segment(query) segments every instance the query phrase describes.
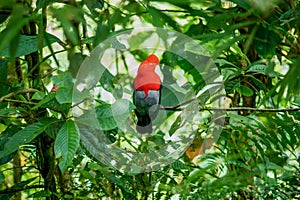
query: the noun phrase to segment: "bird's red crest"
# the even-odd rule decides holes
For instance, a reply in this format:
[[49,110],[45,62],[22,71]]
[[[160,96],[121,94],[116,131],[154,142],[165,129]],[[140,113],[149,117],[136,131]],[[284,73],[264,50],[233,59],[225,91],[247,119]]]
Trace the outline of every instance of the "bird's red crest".
[[159,63],[159,59],[157,58],[158,57],[153,54],[152,54],[148,56],[146,60],[150,63],[152,63],[156,65],[160,64]]

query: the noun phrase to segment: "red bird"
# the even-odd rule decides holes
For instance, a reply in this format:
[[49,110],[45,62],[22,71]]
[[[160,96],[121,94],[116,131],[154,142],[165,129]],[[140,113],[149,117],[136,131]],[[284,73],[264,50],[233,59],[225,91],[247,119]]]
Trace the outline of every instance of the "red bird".
[[155,71],[155,67],[159,65],[159,60],[153,53],[146,58],[146,60],[141,63],[138,70],[137,75],[134,80],[134,89],[133,102],[136,107],[135,112],[138,119],[137,126],[136,128],[138,132],[143,133],[152,133],[152,120],[154,120],[158,113],[161,96],[161,82],[160,78]]

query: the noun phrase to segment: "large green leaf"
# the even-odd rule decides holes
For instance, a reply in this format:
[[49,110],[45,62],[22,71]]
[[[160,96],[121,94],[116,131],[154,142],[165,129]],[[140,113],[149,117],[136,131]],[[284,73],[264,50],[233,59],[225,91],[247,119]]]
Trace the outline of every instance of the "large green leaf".
[[53,76],[51,77],[51,81],[55,84],[61,87],[72,88],[73,86],[73,80],[72,76],[70,72],[62,72],[64,73],[59,73],[59,75]]
[[64,87],[60,87],[56,92],[56,100],[61,104],[68,103],[72,103],[72,89]]
[[35,110],[39,108],[39,107],[43,107],[41,106],[51,101],[55,98],[55,93],[51,93],[49,94],[38,103],[32,108],[30,109]]
[[[39,40],[38,36],[32,36],[24,35],[20,35],[18,38],[18,46],[17,48],[14,56],[18,57],[21,56],[27,55],[38,50],[38,40]],[[51,34],[47,33],[45,33],[44,38],[51,44],[57,42],[62,42],[57,37]],[[11,45],[7,45],[1,52],[0,50],[0,56],[9,57],[11,57]],[[50,45],[45,40],[43,44],[43,47]]]
[[96,107],[96,113],[98,120],[100,126],[102,130],[109,130],[113,129],[117,127],[126,121],[126,120],[130,115],[131,111],[135,108],[134,106],[129,100],[125,99],[119,99],[121,100],[116,100],[116,102],[110,105],[111,104],[104,104],[100,106]]
[[162,20],[161,13],[160,11],[153,7],[150,6],[149,5],[148,10],[152,18],[152,19],[151,23],[152,22],[154,26],[158,27],[162,27],[164,25],[164,21]]
[[182,102],[184,99],[187,92],[188,91],[184,89],[179,86],[175,83],[172,84],[167,86],[163,86],[161,92],[161,105],[166,106],[175,106]]
[[[204,81],[201,72],[205,71],[205,68],[207,64],[207,61],[205,56],[200,55],[190,52],[185,52],[184,54],[185,58],[182,57],[170,51],[165,51],[162,57],[161,63],[166,65],[172,68],[178,67],[178,66],[186,72],[184,73],[190,74],[193,79],[190,83],[194,84],[194,89],[196,92],[201,88],[204,86]],[[178,46],[177,46],[176,42],[173,43],[173,48],[183,48]],[[197,66],[189,62],[190,61],[197,61]],[[178,38],[178,43],[180,43],[180,38]]]
[[[18,5],[15,5],[13,11],[10,16],[8,23],[3,31],[0,32],[1,43],[0,44],[0,51],[1,53],[3,49],[9,45],[13,47],[10,52],[14,55],[17,48],[19,44],[18,45],[17,39],[21,29],[26,24],[30,21],[35,19],[39,16],[34,14],[27,17],[23,17],[28,15],[28,9]],[[9,3],[13,4],[15,3],[11,2]]]
[[272,58],[276,53],[275,51],[277,47],[280,43],[281,42],[281,38],[278,34],[278,33],[273,30],[272,30],[261,25],[258,29],[256,33],[256,37],[254,39],[253,44],[258,54],[264,58]]
[[0,151],[0,158],[2,158],[12,153],[17,150],[20,146],[30,142],[45,130],[49,125],[54,123],[57,122],[57,119],[51,118],[43,118],[38,122],[27,126],[23,129],[19,131],[16,133],[5,142],[3,150]]
[[79,131],[74,121],[68,119],[59,131],[55,141],[54,148],[55,154],[58,159],[60,159],[59,164],[60,169],[63,173],[65,171],[72,161],[79,145],[80,136],[79,135]]
[[235,88],[238,93],[244,96],[252,96],[254,93],[252,89],[246,86],[242,85],[239,86]]

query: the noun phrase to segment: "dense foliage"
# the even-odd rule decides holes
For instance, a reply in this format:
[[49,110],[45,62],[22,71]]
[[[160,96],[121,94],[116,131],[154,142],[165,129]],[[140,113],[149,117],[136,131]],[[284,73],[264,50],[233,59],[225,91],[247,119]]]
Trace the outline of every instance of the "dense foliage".
[[[35,198],[58,199],[68,198],[79,199],[98,199],[106,197],[113,199],[300,199],[300,167],[299,163],[300,105],[300,0],[184,0],[136,0],[115,1],[111,0],[68,0],[64,1],[44,0],[8,0],[0,2],[0,185],[0,199],[16,199]],[[196,106],[202,112],[208,115],[214,112],[225,111],[216,118],[208,118],[196,124],[198,130],[193,143],[185,153],[174,162],[155,171],[132,174],[126,173],[102,164],[85,147],[80,140],[80,132],[72,115],[72,91],[77,72],[85,57],[99,44],[122,31],[148,27],[159,27],[165,30],[176,31],[190,37],[205,50],[205,56],[210,56],[221,74],[226,94],[217,109],[213,110],[215,98],[209,97],[203,89],[206,84],[199,73],[189,62],[177,55],[169,52],[160,52],[162,71],[165,77],[170,75],[173,85],[180,75],[188,81],[200,103]],[[150,52],[137,49],[124,54],[120,51],[115,51],[117,56],[108,58],[116,63],[114,70],[106,69],[97,86],[106,92],[99,96],[100,100],[97,104],[97,115],[104,133],[115,146],[130,145],[130,141],[118,127],[111,115],[112,104],[107,95],[120,100],[124,91],[132,85],[133,75],[129,68],[135,63],[141,62]],[[204,153],[202,144],[212,124],[216,127],[222,125],[222,132],[212,149]],[[168,116],[179,112],[176,105],[183,102],[167,96],[171,92],[166,90],[162,105],[169,108]],[[144,34],[133,39],[129,45],[137,46],[152,35]],[[165,142],[161,132],[149,139],[158,145]],[[145,142],[133,150],[142,153],[149,143]],[[178,127],[175,119],[168,132],[170,136]],[[131,118],[135,115],[129,110],[124,116]],[[190,52],[191,56],[198,56],[198,52]],[[171,46],[179,45],[176,39]],[[177,84],[175,91],[181,91]]]

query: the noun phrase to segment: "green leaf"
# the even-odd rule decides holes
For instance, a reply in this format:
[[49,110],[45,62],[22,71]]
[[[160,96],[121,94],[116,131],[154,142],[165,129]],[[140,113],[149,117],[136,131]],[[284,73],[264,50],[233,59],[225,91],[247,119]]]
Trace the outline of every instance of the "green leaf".
[[177,130],[180,128],[182,119],[182,116],[179,115],[174,122],[171,127],[169,131],[169,135],[172,136],[175,132]]
[[259,64],[255,64],[257,65],[252,65],[249,69],[248,71],[251,72],[259,72],[257,73],[265,74],[267,66],[265,65]]
[[257,85],[257,89],[258,88],[265,91],[267,90],[266,86],[265,86],[263,82],[262,84],[262,81],[258,79],[254,76],[250,75],[246,75],[246,76],[251,78],[255,85],[256,87]]
[[[0,38],[5,38],[5,40],[1,40],[0,47],[0,51],[1,53],[3,49],[9,45],[9,44],[13,46],[12,50],[10,51],[14,54],[18,45],[18,43],[16,40],[23,26],[29,22],[29,21],[37,19],[37,15],[31,14],[33,15],[28,16],[29,11],[19,4],[18,4],[16,5],[15,5],[12,13],[10,16],[9,21],[4,30],[0,32]],[[25,17],[23,16],[27,16],[29,17]]]
[[[15,125],[10,125],[1,133],[0,138],[0,151],[2,151],[4,150],[4,146],[6,142],[7,141],[17,132],[20,130],[20,127],[19,127]],[[2,165],[8,162],[15,156],[15,152],[12,152],[12,153],[0,159],[0,165]]]
[[73,78],[76,78],[78,71],[79,70],[81,65],[83,61],[86,57],[86,56],[80,53],[76,53],[72,54],[70,53],[68,56],[69,64],[69,66],[68,70],[71,74]]
[[15,108],[8,108],[6,109],[0,109],[0,117],[6,117],[10,115],[13,115],[18,113],[18,110]]
[[154,26],[159,27],[163,27],[164,23],[162,20],[161,13],[160,11],[155,8],[151,6],[148,6],[148,10],[150,14],[152,17],[152,22]]
[[177,105],[184,100],[185,94],[186,96],[187,91],[179,86],[175,83],[167,86],[162,87],[161,92],[161,104],[165,106],[173,106]]
[[58,90],[56,91],[56,95],[55,97],[58,102],[58,103],[62,104],[67,103],[72,103],[72,92],[74,83],[73,82],[73,78],[71,72],[67,71],[69,72],[64,72],[59,74],[59,75],[51,77],[51,81],[54,82],[52,83],[59,86]]
[[172,167],[174,170],[178,170],[178,171],[190,169],[189,167],[179,160],[176,160],[173,164],[172,162]]
[[59,88],[56,92],[56,100],[61,104],[68,103],[72,103],[72,90],[70,88],[60,87]]
[[227,24],[232,22],[231,21],[232,17],[233,17],[231,13],[220,13],[222,14],[217,14],[212,16],[212,17],[208,19],[207,26],[212,29],[221,29],[226,28]]
[[273,57],[276,53],[275,51],[276,47],[280,44],[281,40],[281,37],[274,31],[264,27],[262,24],[258,29],[256,33],[256,37],[253,42],[254,47],[258,53],[258,54],[264,58],[268,58],[269,59]]
[[60,87],[71,88],[72,90],[73,86],[73,78],[71,72],[67,71],[67,72],[60,73],[59,75],[53,76],[51,78],[51,82],[52,80],[53,84],[58,85]]
[[45,98],[44,98],[39,102],[32,108],[31,109],[31,110],[35,110],[42,106],[43,105],[49,102],[55,98],[55,93],[51,93],[47,95],[46,94]]
[[113,88],[115,88],[113,83],[114,77],[110,72],[108,69],[105,69],[100,79],[100,82],[102,86],[106,91],[111,92],[115,89]]
[[159,12],[161,19],[177,31],[181,31],[180,27],[175,20],[171,19],[173,18],[163,12],[160,11],[160,10],[156,10]]
[[73,160],[74,156],[79,145],[80,136],[79,135],[79,131],[76,125],[73,120],[69,120],[65,122],[65,123],[59,131],[55,141],[54,147],[54,151],[56,156],[56,158],[60,159],[59,163],[59,167],[62,172],[64,172]]
[[[38,36],[32,36],[24,35],[20,35],[18,38],[18,46],[16,50],[15,56],[17,57],[27,55],[33,52],[39,51],[38,50],[38,40],[39,40]],[[62,41],[55,36],[51,34],[47,33],[45,33],[44,37],[48,40],[50,44],[57,42],[61,42]],[[0,56],[9,57],[11,57],[11,48],[13,48],[9,45],[8,45],[0,52]],[[43,46],[44,47],[46,47],[48,45],[46,41],[44,41]]]
[[116,102],[111,105],[109,104],[104,104],[100,106],[96,107],[96,113],[98,120],[100,126],[102,130],[110,130],[122,125],[127,119],[130,115],[131,111],[135,108],[134,106],[129,100],[125,99],[119,99],[121,100],[116,100]]
[[244,86],[245,85],[241,85],[235,88],[238,93],[244,96],[252,96],[254,94],[253,90],[248,87]]
[[145,31],[143,32],[138,32],[130,37],[129,39],[128,37],[128,43],[130,47],[130,49],[132,49],[135,55],[136,53],[145,54],[141,56],[144,57],[140,60],[137,60],[141,62],[144,60],[145,60],[148,55],[148,54],[143,51],[142,52],[139,48],[140,45],[153,35],[154,34],[150,31]]
[[49,125],[57,122],[57,119],[51,118],[43,118],[38,122],[27,126],[23,129],[21,130],[16,133],[6,141],[4,145],[4,149],[0,151],[0,158],[2,158],[12,153],[17,150],[18,150],[19,146],[23,145],[30,142],[45,130]]
[[34,93],[32,97],[33,100],[41,100],[45,97],[45,93],[40,91],[39,91],[35,93]]
[[98,120],[100,126],[102,130],[109,130],[113,129],[117,127],[117,125],[113,117],[113,115],[111,109],[111,105],[109,104],[106,104],[96,107],[96,113]]
[[94,37],[93,46],[96,46],[101,42],[108,38],[110,34],[110,30],[108,25],[107,24],[102,21],[104,20],[100,20],[100,22],[98,22],[98,26],[96,32],[96,37]]
[[[178,67],[179,67],[184,70],[184,72],[192,76],[193,81],[190,81],[191,83],[194,82],[194,86],[193,86],[195,91],[198,92],[198,90],[204,86],[204,82],[203,77],[200,72],[204,72],[204,67],[208,65],[208,61],[207,57],[190,52],[184,52],[184,58],[170,51],[165,51],[163,54],[162,58],[161,63],[173,68]],[[183,45],[181,39],[183,39],[179,37],[172,43],[174,49],[178,49],[183,48],[179,45]],[[197,63],[191,63],[188,61],[197,61]]]

